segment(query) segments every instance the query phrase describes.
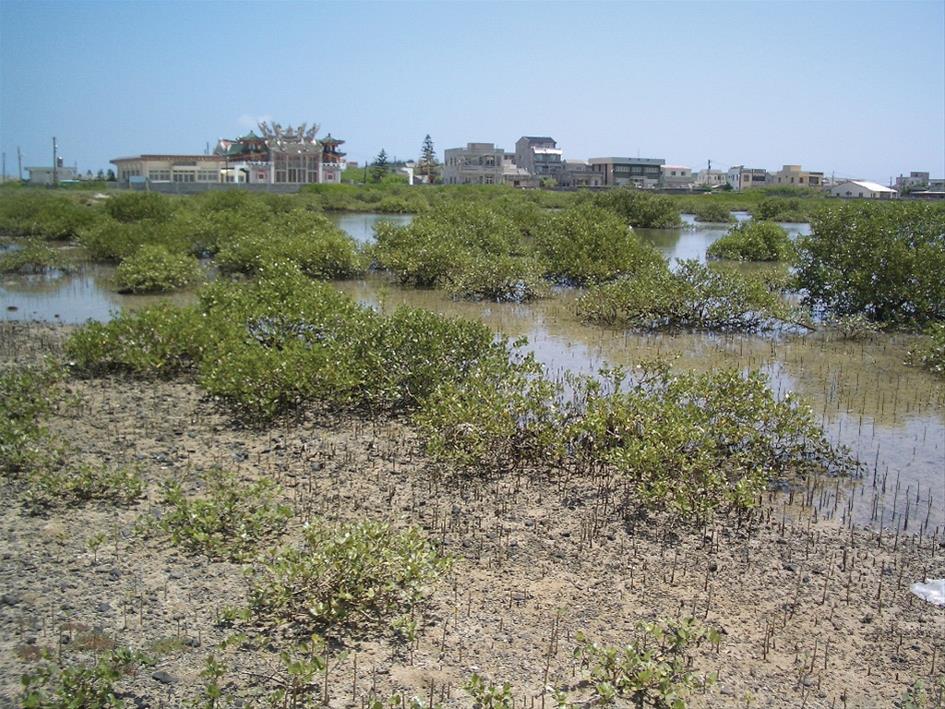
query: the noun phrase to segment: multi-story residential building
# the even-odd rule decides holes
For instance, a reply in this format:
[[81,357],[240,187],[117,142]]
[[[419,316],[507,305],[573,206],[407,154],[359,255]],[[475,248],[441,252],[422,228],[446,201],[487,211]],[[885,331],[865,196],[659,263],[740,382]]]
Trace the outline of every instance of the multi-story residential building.
[[940,192],[945,191],[945,179],[939,178],[930,178],[928,182],[928,190],[934,192]]
[[730,167],[726,175],[726,182],[734,191],[740,191],[754,187],[763,187],[766,183],[768,176],[766,169],[756,168],[747,168],[742,165],[738,165]]
[[588,161],[582,160],[565,160],[563,164],[563,169],[558,183],[563,187],[577,188],[584,187],[599,187],[603,185],[603,178],[601,174],[594,171],[593,167]]
[[874,182],[862,180],[847,180],[831,187],[828,192],[831,196],[846,198],[881,199],[894,199],[899,196],[897,191]]
[[676,165],[667,165],[665,164],[660,166],[661,170],[661,179],[660,186],[664,188],[677,189],[691,188],[695,179],[690,168],[686,166]]
[[594,171],[600,175],[602,182],[602,186],[620,186],[631,185],[640,188],[655,188],[659,186],[661,178],[661,166],[666,163],[664,159],[620,157],[601,157],[592,158],[588,161]]
[[537,186],[538,180],[529,174],[525,168],[516,165],[511,155],[506,154],[504,149],[496,147],[494,143],[468,143],[465,148],[452,148],[444,150],[444,161],[442,169],[443,184],[506,184],[518,187],[526,187]]
[[712,189],[720,187],[727,183],[727,173],[717,169],[707,169],[698,170],[694,181],[695,185]]
[[910,191],[914,189],[927,189],[930,181],[930,172],[921,172],[913,171],[907,176],[901,175],[896,178],[895,183],[896,188],[900,193]]
[[779,171],[769,175],[767,184],[772,185],[790,185],[804,187],[820,188],[823,184],[824,178],[824,172],[806,171],[802,170],[800,165],[792,164],[787,164]]
[[536,136],[523,136],[516,142],[514,161],[517,166],[524,169],[530,174],[540,178],[552,178],[560,182],[562,172],[564,168],[562,157],[562,150],[558,149],[556,141],[552,137]]

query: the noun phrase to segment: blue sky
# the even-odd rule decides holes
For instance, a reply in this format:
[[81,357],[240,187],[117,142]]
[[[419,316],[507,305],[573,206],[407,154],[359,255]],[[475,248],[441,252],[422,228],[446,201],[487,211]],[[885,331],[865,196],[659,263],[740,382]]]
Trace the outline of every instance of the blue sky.
[[203,152],[206,142],[247,132],[260,117],[290,124],[314,122],[346,141],[350,158],[364,161],[384,147],[391,156],[416,157],[425,133],[431,133],[438,151],[473,141],[495,142],[510,151],[521,134],[553,135],[568,158],[638,154],[696,167],[738,164],[776,169],[785,163],[884,182],[904,171],[924,169],[945,177],[945,2],[504,2],[49,2],[0,0],[0,136],[9,174],[16,173],[16,146],[21,146],[25,164],[50,164],[53,134],[67,163],[95,171],[114,157],[145,152]]

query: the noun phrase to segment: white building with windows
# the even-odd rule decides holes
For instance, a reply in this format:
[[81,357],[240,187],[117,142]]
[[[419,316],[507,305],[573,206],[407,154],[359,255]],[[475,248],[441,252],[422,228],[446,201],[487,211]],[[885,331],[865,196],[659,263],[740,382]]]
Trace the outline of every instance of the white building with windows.
[[853,199],[894,199],[898,197],[898,192],[894,189],[870,181],[852,180],[847,180],[831,187],[828,191],[828,194],[834,197]]
[[516,165],[512,155],[506,153],[504,149],[496,147],[494,143],[468,143],[465,148],[452,148],[444,150],[444,160],[442,168],[443,184],[505,184],[517,187],[528,187],[537,186],[538,179],[534,177],[524,168]]
[[679,165],[667,165],[665,164],[660,166],[661,172],[661,187],[668,188],[691,188],[695,180],[690,167]]

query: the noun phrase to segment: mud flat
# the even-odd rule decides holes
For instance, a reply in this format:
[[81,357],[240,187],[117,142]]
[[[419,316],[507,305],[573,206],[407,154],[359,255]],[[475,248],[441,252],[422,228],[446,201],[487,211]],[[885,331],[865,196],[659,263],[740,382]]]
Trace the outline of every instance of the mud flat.
[[[939,528],[922,536],[850,526],[840,500],[827,520],[821,504],[803,505],[827,493],[769,494],[749,526],[724,521],[698,528],[673,526],[655,517],[631,519],[615,514],[594,485],[566,475],[533,478],[515,474],[489,480],[458,476],[432,466],[406,422],[311,414],[265,431],[243,430],[190,382],[68,379],[69,396],[49,423],[55,437],[84,462],[137,465],[146,482],[146,494],[129,508],[93,503],[34,514],[24,505],[18,483],[4,480],[0,593],[0,704],[16,706],[21,674],[35,671],[44,648],[65,663],[90,660],[114,645],[144,650],[155,663],[117,682],[129,706],[181,706],[198,697],[207,681],[199,676],[210,654],[225,664],[224,693],[245,706],[263,706],[278,682],[282,634],[274,632],[256,646],[218,645],[235,632],[220,622],[225,608],[247,604],[249,571],[258,563],[215,562],[185,553],[160,536],[141,536],[139,518],[160,515],[163,483],[175,479],[193,490],[202,471],[221,466],[247,480],[270,478],[294,513],[281,543],[290,545],[310,522],[372,520],[419,527],[456,561],[418,613],[416,639],[405,642],[385,628],[331,638],[329,671],[312,690],[332,706],[364,707],[370,698],[397,694],[452,706],[472,705],[462,686],[474,672],[495,683],[510,682],[516,706],[554,706],[545,684],[567,692],[572,702],[589,701],[595,692],[586,672],[571,658],[577,633],[614,645],[628,641],[638,621],[692,616],[722,632],[718,647],[704,642],[695,652],[696,674],[718,673],[716,686],[690,696],[690,707],[893,707],[914,683],[945,671],[945,610],[918,599],[908,589],[913,581],[945,577],[945,537]],[[28,364],[57,352],[69,327],[6,323],[0,339],[0,364]]]

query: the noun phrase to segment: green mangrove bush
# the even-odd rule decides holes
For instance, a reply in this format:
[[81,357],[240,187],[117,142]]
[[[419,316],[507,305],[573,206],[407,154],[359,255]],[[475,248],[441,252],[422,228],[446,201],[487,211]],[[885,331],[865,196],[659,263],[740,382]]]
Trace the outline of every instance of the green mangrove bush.
[[756,505],[758,496],[774,478],[797,480],[816,474],[846,473],[857,469],[845,452],[831,446],[815,423],[811,412],[790,395],[778,401],[763,375],[754,371],[745,376],[734,370],[721,370],[704,374],[672,374],[666,362],[643,364],[636,379],[626,386],[619,376],[612,382],[610,394],[603,391],[598,382],[589,381],[580,395],[585,402],[579,415],[568,426],[565,433],[568,448],[579,469],[593,470],[602,464],[631,485],[635,501],[647,509],[668,511],[675,518],[702,521],[717,511],[739,513]]
[[328,219],[317,212],[294,210],[258,226],[253,231],[245,231],[220,244],[216,256],[217,263],[224,272],[258,273],[262,266],[271,261],[283,259],[296,263],[303,272],[312,278],[325,279],[338,279],[351,277],[363,270],[355,242]]
[[72,196],[52,193],[44,190],[26,189],[0,192],[0,235],[33,237],[50,240],[66,240],[76,237],[80,231],[89,227],[101,217],[100,208],[82,204]]
[[50,653],[46,653],[38,668],[23,675],[21,679],[22,690],[18,699],[19,705],[25,709],[76,709],[80,708],[99,709],[122,706],[123,702],[116,685],[124,676],[134,674],[143,666],[151,664],[151,660],[142,653],[125,648],[116,648],[90,662],[77,662],[64,664],[54,659]]
[[292,632],[308,636],[317,631],[376,626],[385,623],[391,616],[407,613],[427,597],[432,585],[449,566],[449,560],[439,554],[425,537],[416,529],[395,530],[388,525],[375,522],[361,522],[333,527],[317,523],[305,529],[303,546],[285,549],[270,563],[264,564],[251,584],[250,609],[256,622],[267,627],[292,627]]
[[46,467],[56,455],[56,449],[44,424],[45,419],[53,411],[61,380],[61,372],[50,366],[36,367],[13,367],[0,370],[0,471],[6,476],[18,477]]
[[656,250],[641,241],[620,217],[610,211],[589,204],[575,207],[554,215],[545,222],[543,230],[536,238],[539,251],[546,264],[546,274],[557,280],[580,285],[609,281],[621,275],[632,274],[655,264],[662,264],[662,258]]
[[625,223],[638,228],[669,228],[681,226],[682,222],[677,204],[672,198],[643,192],[630,187],[624,187],[601,192],[595,195],[594,202],[597,206],[610,210],[622,218]]
[[583,632],[578,633],[574,656],[590,673],[599,702],[606,705],[615,703],[618,699],[632,702],[634,706],[650,706],[662,709],[685,709],[687,697],[697,690],[703,690],[717,681],[714,675],[699,676],[693,668],[695,650],[703,641],[717,646],[722,638],[717,630],[702,625],[692,618],[637,624],[637,636],[625,646],[604,646],[590,641]]
[[203,272],[197,259],[188,254],[172,253],[163,245],[142,245],[131,255],[123,259],[116,270],[115,283],[119,292],[138,293],[165,293],[185,287],[199,280]]
[[733,227],[725,236],[711,244],[706,254],[710,258],[744,261],[791,261],[795,254],[794,245],[787,233],[782,227],[774,223],[753,220]]
[[530,354],[515,362],[513,367],[479,367],[462,381],[441,383],[424,402],[413,418],[424,441],[427,453],[435,460],[480,474],[505,472],[519,469],[552,465],[563,457],[564,445],[560,435],[561,417],[555,405],[561,389],[545,378],[541,367]]
[[862,314],[878,322],[923,326],[931,322],[945,320],[945,213],[943,206],[917,203],[873,204],[854,201],[823,210],[811,219],[812,233],[798,242],[797,283],[805,292],[805,302],[817,310],[836,315]]
[[67,263],[61,254],[44,243],[34,240],[29,240],[15,248],[0,252],[0,273],[7,274],[41,274],[56,270],[62,271],[67,269]]
[[693,329],[752,332],[772,328],[786,323],[806,326],[806,319],[783,301],[780,293],[786,285],[785,278],[774,274],[750,275],[709,267],[693,260],[681,262],[675,272],[665,266],[648,268],[633,276],[591,288],[577,303],[578,315],[586,322],[644,330]]
[[800,223],[808,221],[809,215],[808,210],[803,207],[800,199],[794,198],[781,198],[771,197],[762,200],[751,209],[753,219],[761,221],[788,222]]
[[520,290],[523,298],[534,297],[534,261],[527,259],[522,232],[513,220],[496,209],[476,203],[444,205],[419,216],[408,226],[398,227],[382,222],[376,229],[377,243],[372,252],[378,266],[395,274],[402,283],[423,287],[451,288],[459,294],[473,296],[482,294],[492,299],[504,299]]
[[68,507],[90,501],[104,501],[128,506],[141,497],[144,490],[144,483],[139,471],[134,467],[84,464],[53,468],[47,467],[36,469],[28,476],[24,499],[25,504],[35,513],[59,507]]
[[506,342],[497,339],[485,325],[404,308],[387,317],[360,305],[328,285],[308,279],[293,262],[265,264],[257,279],[249,283],[217,282],[201,289],[199,306],[184,309],[164,304],[133,313],[125,313],[108,323],[88,323],[66,343],[66,353],[77,372],[92,375],[123,373],[146,377],[171,376],[187,372],[195,374],[200,385],[247,421],[263,423],[282,413],[307,405],[389,411],[412,409],[439,383],[462,379],[482,362],[508,363]]
[[214,560],[244,561],[252,557],[262,543],[281,533],[292,513],[289,507],[279,502],[278,487],[274,481],[264,479],[251,483],[243,483],[234,473],[218,469],[205,472],[202,496],[187,497],[179,481],[168,483],[163,490],[163,503],[165,510],[159,521],[160,528],[169,536],[172,543],[192,554],[202,554]]
[[69,367],[79,375],[96,376],[111,374],[126,374],[142,377],[171,377],[192,369],[203,356],[207,341],[207,330],[200,313],[196,308],[176,307],[165,302],[136,312],[125,311],[118,317],[106,323],[90,322],[75,332],[66,342],[65,353]]
[[694,209],[695,218],[697,222],[710,223],[729,223],[735,221],[734,217],[724,205],[718,202],[710,201],[697,203]]
[[926,331],[924,340],[910,349],[908,357],[908,361],[913,365],[920,366],[941,377],[945,377],[945,323],[934,323]]
[[124,223],[130,223],[144,221],[160,223],[168,221],[172,215],[175,207],[170,198],[153,192],[124,192],[111,195],[105,203],[105,212],[115,220]]

